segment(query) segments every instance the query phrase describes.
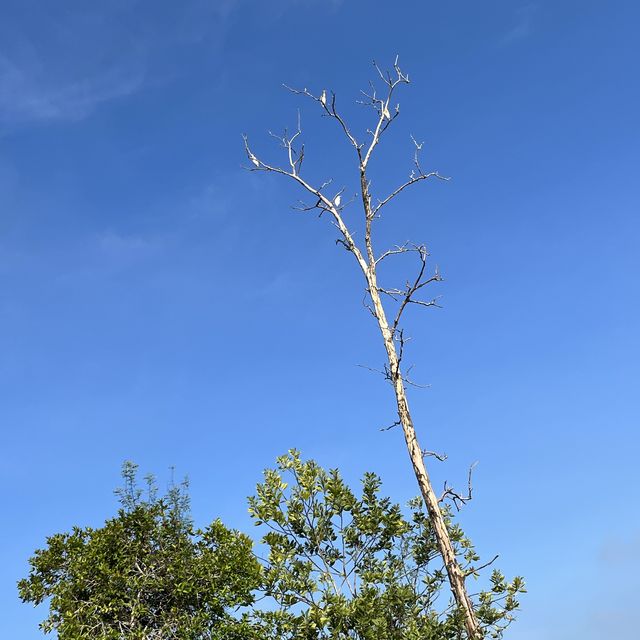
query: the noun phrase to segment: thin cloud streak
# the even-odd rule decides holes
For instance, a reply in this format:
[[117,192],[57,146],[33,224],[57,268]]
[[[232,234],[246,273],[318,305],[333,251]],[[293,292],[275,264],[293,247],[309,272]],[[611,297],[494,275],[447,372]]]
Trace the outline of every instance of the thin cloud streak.
[[528,3],[518,9],[515,24],[504,34],[500,40],[500,44],[507,45],[526,38],[532,33],[534,17],[538,9],[537,5],[533,3]]
[[[248,3],[244,0],[191,0],[185,3],[158,7],[149,0],[128,3],[121,0],[101,5],[67,0],[50,4],[35,14],[28,2],[10,2],[0,10],[0,128],[7,130],[20,125],[58,121],[79,121],[89,116],[101,105],[131,96],[150,84],[169,82],[174,78],[173,62],[186,47],[204,47],[207,56],[223,44],[237,10]],[[320,0],[277,0],[275,13],[272,6],[268,11],[277,14],[296,6],[318,5]],[[339,7],[343,0],[332,0],[326,4],[332,9]],[[12,24],[21,24],[21,29],[12,28]]]
[[83,77],[76,80],[52,82],[43,79],[35,68],[21,62],[12,60],[5,56],[0,56],[0,122],[7,124],[16,124],[31,121],[66,120],[79,120],[85,118],[103,103],[133,94],[142,86],[145,76],[144,66],[139,60],[137,63],[113,67],[95,75]]
[[[134,3],[116,3],[103,6],[68,3],[52,4],[34,17],[19,3],[12,10],[10,5],[0,12],[0,126],[9,127],[32,123],[55,121],[78,121],[87,117],[103,104],[131,96],[153,82],[166,82],[172,78],[172,61],[179,57],[181,49],[196,46],[216,47],[224,40],[232,13],[238,4],[237,0],[222,0],[218,3],[201,0],[159,9],[144,0]],[[21,23],[22,29],[11,29],[11,22]]]

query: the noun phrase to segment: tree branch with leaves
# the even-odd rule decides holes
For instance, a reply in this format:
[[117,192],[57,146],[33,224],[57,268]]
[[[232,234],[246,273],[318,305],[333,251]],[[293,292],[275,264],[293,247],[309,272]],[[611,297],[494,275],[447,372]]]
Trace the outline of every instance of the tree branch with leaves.
[[[263,559],[265,595],[272,606],[254,612],[266,636],[279,640],[452,640],[464,637],[466,626],[460,608],[440,596],[446,579],[432,518],[425,511],[421,499],[412,500],[405,510],[381,493],[381,479],[373,473],[364,473],[360,491],[351,490],[336,469],[326,470],[312,460],[303,460],[296,450],[278,458],[276,468],[266,470],[254,496],[249,499],[250,513],[256,524],[266,531],[261,541],[267,553]],[[519,605],[517,596],[525,590],[521,577],[508,582],[500,571],[494,569],[485,589],[476,594],[479,633],[500,639]],[[464,573],[476,577],[497,559],[482,564],[471,542],[454,522],[451,508],[447,505],[442,512],[454,552]]]

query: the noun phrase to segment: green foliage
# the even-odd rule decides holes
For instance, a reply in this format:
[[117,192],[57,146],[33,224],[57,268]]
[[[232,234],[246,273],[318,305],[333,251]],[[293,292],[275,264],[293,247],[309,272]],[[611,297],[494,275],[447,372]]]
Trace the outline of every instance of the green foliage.
[[[97,529],[75,527],[70,533],[52,535],[30,560],[30,574],[18,583],[21,600],[38,605],[48,601],[49,615],[40,627],[46,632],[56,631],[60,640],[390,640],[451,640],[465,638],[462,616],[448,592],[448,584],[432,526],[419,498],[412,501],[405,511],[381,494],[381,480],[372,473],[365,474],[359,494],[348,488],[336,469],[328,471],[292,451],[268,471],[249,503],[254,522],[267,530],[262,540],[267,557],[258,561],[248,536],[225,527],[218,519],[204,530],[194,529],[189,510],[188,483],[172,484],[161,499],[153,478],[148,476],[145,490],[137,484],[137,466],[127,462],[123,467],[124,486],[116,491],[122,505],[116,516]],[[500,638],[518,606],[517,596],[525,590],[521,577],[509,582],[495,569],[473,600],[486,637]],[[458,559],[469,577],[480,578],[482,565],[470,541],[453,521],[451,511],[443,510]],[[259,610],[253,597],[259,593],[265,605]]]
[[194,530],[190,518],[186,483],[171,486],[165,497],[159,499],[153,478],[147,478],[147,497],[136,483],[136,465],[126,462],[123,468],[124,487],[117,490],[122,506],[117,515],[98,529],[74,527],[70,533],[57,534],[48,538],[46,548],[37,550],[30,561],[30,575],[18,583],[21,600],[37,605],[49,599],[49,617],[40,625],[44,632],[56,631],[60,640],[103,639],[211,639],[252,638],[254,631],[246,616],[233,615],[237,608],[253,604],[253,593],[261,580],[261,569],[253,553],[251,540],[243,534],[226,528],[220,521],[215,521],[204,530]]
[[[343,481],[337,470],[326,471],[312,461],[303,461],[295,450],[279,459],[277,468],[265,471],[264,481],[250,500],[250,512],[256,523],[268,529],[262,540],[268,549],[268,557],[265,561],[265,594],[275,601],[276,607],[257,614],[273,638],[296,640],[445,640],[465,637],[462,617],[452,601],[442,595],[446,577],[431,524],[418,499],[411,501],[407,515],[387,498],[380,496],[380,479],[370,472],[363,477],[361,495],[357,496]],[[524,583],[520,577],[508,583],[499,571],[493,571],[488,589],[479,593],[476,599],[477,614],[487,636],[499,638],[518,606],[516,595],[524,591]],[[467,575],[478,576],[478,557],[472,545],[445,509],[445,516],[456,552]]]

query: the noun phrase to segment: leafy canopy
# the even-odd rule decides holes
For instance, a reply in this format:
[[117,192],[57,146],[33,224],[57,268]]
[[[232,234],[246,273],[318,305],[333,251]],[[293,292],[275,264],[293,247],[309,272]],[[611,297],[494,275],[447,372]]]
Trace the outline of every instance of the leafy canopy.
[[[345,483],[337,470],[326,471],[312,461],[302,461],[298,452],[293,451],[277,460],[277,468],[267,470],[255,496],[250,499],[250,512],[257,525],[263,525],[267,530],[262,540],[268,551],[265,561],[265,594],[275,602],[275,608],[257,614],[276,638],[296,640],[441,640],[465,637],[463,618],[452,600],[442,594],[446,579],[433,528],[419,498],[412,501],[406,514],[388,498],[380,495],[381,481],[375,474],[367,473],[363,478],[361,495],[356,495]],[[486,634],[498,639],[512,618],[512,612],[518,608],[517,594],[524,591],[524,583],[520,577],[508,583],[499,571],[493,570],[487,589],[480,591],[475,598],[476,612]],[[467,575],[477,577],[479,558],[470,542],[452,521],[450,510],[445,508],[444,513],[456,553]]]
[[260,581],[261,568],[252,552],[252,542],[245,534],[228,529],[217,519],[204,530],[193,529],[189,514],[189,503],[186,483],[171,486],[166,496],[158,498],[154,481],[149,477],[146,500],[136,482],[136,465],[126,462],[122,470],[126,485],[117,491],[122,507],[116,516],[97,529],[74,527],[71,533],[56,534],[48,538],[46,548],[37,550],[31,559],[29,576],[18,583],[21,600],[37,605],[49,598],[49,615],[40,626],[44,632],[56,631],[60,640],[103,639],[161,640],[206,638],[213,640],[249,638],[253,633],[246,616],[233,616],[233,610],[253,603],[253,593]]
[[[463,617],[451,596],[433,528],[420,499],[412,500],[405,511],[381,493],[381,480],[373,473],[364,474],[359,494],[348,487],[337,470],[326,470],[294,451],[278,459],[276,468],[265,471],[264,479],[248,502],[254,523],[266,530],[261,542],[265,557],[258,559],[248,536],[225,527],[218,519],[204,530],[194,529],[190,516],[187,484],[171,485],[165,496],[159,499],[153,478],[147,478],[147,494],[137,485],[135,464],[124,463],[125,486],[116,490],[122,506],[117,515],[98,529],[74,527],[70,533],[52,535],[30,560],[30,575],[18,583],[21,600],[38,605],[48,600],[49,615],[40,626],[45,632],[56,631],[60,640],[354,640],[451,640],[465,638]],[[525,590],[521,577],[509,582],[495,569],[474,597],[474,606],[486,637],[500,638],[518,606],[517,595]],[[470,541],[452,519],[450,509],[442,508],[458,558],[468,577],[480,578],[482,565]]]

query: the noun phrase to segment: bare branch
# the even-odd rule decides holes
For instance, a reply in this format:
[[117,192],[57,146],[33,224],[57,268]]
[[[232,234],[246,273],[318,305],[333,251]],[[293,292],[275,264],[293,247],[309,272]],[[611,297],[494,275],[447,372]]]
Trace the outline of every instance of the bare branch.
[[281,167],[268,164],[259,159],[255,153],[250,148],[247,136],[243,135],[246,153],[256,170],[275,173],[286,176],[296,182],[317,199],[316,203],[313,208],[319,209],[321,213],[325,211],[331,214],[334,223],[342,236],[338,241],[355,256],[362,270],[366,272],[367,264],[355,242],[350,231],[344,222],[341,213],[341,201],[340,197],[344,189],[331,199],[324,194],[323,190],[331,181],[324,181],[320,187],[315,187],[301,177],[299,171],[301,164],[301,154],[296,151],[293,145],[295,141],[301,134],[299,123],[294,136],[289,136],[285,130],[283,136],[275,136],[279,141],[286,151],[290,169],[285,169]]
[[481,570],[491,565],[500,557],[497,553],[491,560],[481,565],[477,566],[472,566],[468,568],[465,572],[465,577],[471,575],[477,574]]
[[403,245],[398,245],[393,249],[386,251],[378,257],[375,261],[375,266],[381,262],[386,258],[390,256],[405,253],[412,250],[408,248],[409,244],[408,242]]
[[389,380],[389,374],[386,368],[383,370],[373,368],[366,365],[361,364],[357,364],[358,367],[374,373],[382,375],[387,380]]
[[373,317],[377,319],[377,315],[375,311],[372,307],[367,301],[367,295],[369,295],[369,291],[365,291],[362,302],[363,306],[370,312]]
[[422,453],[424,457],[433,457],[442,462],[446,461],[448,459],[448,455],[446,454],[440,454],[436,452],[427,450],[423,450]]
[[340,125],[344,133],[353,147],[355,148],[359,156],[362,146],[356,139],[349,129],[346,122],[336,109],[336,98],[335,93],[330,92],[330,96],[327,96],[327,91],[324,89],[320,95],[315,95],[306,88],[301,90],[293,88],[287,85],[283,85],[286,89],[295,94],[307,97],[319,103],[323,110],[325,115],[334,118]]
[[415,382],[409,378],[408,373],[413,369],[413,365],[411,365],[402,376],[402,379],[404,383],[412,387],[420,389],[427,389],[432,386],[429,384],[420,384]]
[[408,304],[414,304],[427,307],[434,306],[438,306],[435,298],[429,301],[419,300],[413,297],[419,290],[434,282],[440,282],[442,278],[439,273],[437,266],[433,276],[425,278],[425,271],[428,254],[425,245],[418,245],[412,248],[419,255],[420,265],[418,274],[413,283],[407,282],[404,290],[391,290],[396,295],[402,295],[403,299],[397,311],[392,327],[393,334],[397,330],[399,323]]
[[440,175],[437,170],[426,173],[422,170],[420,163],[420,153],[423,147],[424,143],[418,143],[412,135],[411,139],[414,145],[414,157],[413,161],[414,167],[409,176],[408,180],[397,188],[389,195],[377,204],[373,211],[374,216],[378,215],[380,210],[393,199],[409,187],[421,181],[431,178],[436,178],[447,182],[451,178]]
[[474,462],[469,468],[468,477],[468,486],[467,494],[464,496],[455,491],[452,487],[448,486],[446,480],[444,484],[444,490],[437,502],[441,503],[446,499],[450,499],[458,511],[468,502],[472,499],[472,475],[473,469],[477,466],[478,462]]
[[265,169],[262,163],[258,159],[252,152],[249,146],[247,134],[243,134],[242,136],[244,143],[245,150],[248,158],[252,164],[253,168],[249,167],[249,170],[253,171],[262,169],[263,170]]
[[379,143],[382,134],[399,114],[399,105],[397,105],[392,116],[390,111],[390,107],[393,95],[396,88],[399,84],[408,84],[409,80],[408,75],[402,73],[398,63],[398,56],[394,63],[395,78],[388,72],[384,73],[374,60],[373,64],[383,82],[387,86],[386,97],[382,98],[378,98],[374,90],[368,97],[372,106],[376,107],[378,111],[378,120],[374,129],[370,132],[371,136],[371,140],[364,156],[361,162],[361,170],[366,169],[374,150]]
[[[292,206],[293,209],[297,211],[305,212],[312,211],[318,208],[318,204],[310,205],[306,204],[303,200],[299,200],[297,204]],[[322,215],[322,211],[321,214],[319,215]]]
[[418,384],[409,378],[409,372],[413,369],[413,365],[407,368],[406,372],[403,374],[400,370],[400,363],[402,359],[402,355],[405,341],[409,339],[400,339],[399,342],[400,342],[398,358],[398,366],[392,368],[389,364],[385,363],[382,369],[378,369],[361,364],[358,364],[357,366],[371,372],[383,376],[384,380],[392,385],[396,378],[400,378],[404,384],[415,388],[424,389],[430,388],[431,385]]
[[397,420],[395,422],[388,426],[380,428],[379,430],[382,431],[388,431],[396,427],[401,425],[401,421]]

